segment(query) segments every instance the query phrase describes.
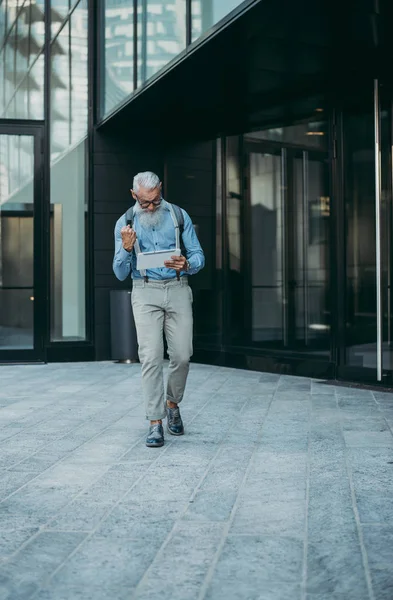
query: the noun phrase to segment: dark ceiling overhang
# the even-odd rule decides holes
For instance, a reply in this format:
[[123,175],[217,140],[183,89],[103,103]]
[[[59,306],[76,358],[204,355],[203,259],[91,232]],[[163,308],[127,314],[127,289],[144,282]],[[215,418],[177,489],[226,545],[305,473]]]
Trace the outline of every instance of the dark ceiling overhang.
[[207,40],[194,52],[187,56],[145,90],[130,100],[128,104],[101,126],[102,132],[120,130],[129,135],[140,133],[155,136],[212,138],[221,134],[246,130],[260,124],[295,120],[318,106],[321,98],[328,99],[344,89],[350,90],[360,79],[378,77],[382,72],[390,70],[392,17],[391,1],[380,0],[377,5],[373,0],[313,0],[262,0],[212,38]]

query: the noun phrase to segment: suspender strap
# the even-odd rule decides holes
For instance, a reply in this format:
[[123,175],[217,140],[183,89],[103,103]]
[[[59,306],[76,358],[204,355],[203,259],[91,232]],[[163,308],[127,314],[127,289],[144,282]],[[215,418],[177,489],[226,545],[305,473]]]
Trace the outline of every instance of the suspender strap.
[[[173,208],[172,204],[168,203],[169,208],[173,222],[175,227],[176,243],[176,249],[180,249],[180,232],[178,220],[175,212]],[[177,270],[176,272],[176,276],[178,281],[180,281],[180,274]]]
[[178,220],[175,212],[172,205],[173,204],[167,203],[168,206],[170,211],[173,222],[175,227],[176,241],[176,249],[180,249],[180,232]]

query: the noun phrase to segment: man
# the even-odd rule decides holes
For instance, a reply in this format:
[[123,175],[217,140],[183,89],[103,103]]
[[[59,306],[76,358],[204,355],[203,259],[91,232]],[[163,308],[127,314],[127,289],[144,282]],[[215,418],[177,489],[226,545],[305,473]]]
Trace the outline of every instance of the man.
[[[205,259],[190,217],[185,211],[166,202],[161,195],[162,185],[157,175],[151,172],[145,172],[135,175],[131,192],[136,205],[118,220],[115,227],[115,254],[113,264],[114,273],[119,280],[124,280],[131,274],[133,281],[132,304],[137,333],[140,359],[142,366],[142,382],[146,413],[146,418],[151,422],[145,444],[149,447],[161,447],[164,443],[162,420],[166,415],[168,432],[172,435],[184,435],[184,429],[178,405],[182,400],[189,370],[189,363],[192,352],[192,292],[188,284],[188,276],[195,274],[204,267]],[[138,272],[136,253],[162,250],[175,250],[179,241],[179,220],[183,221],[182,241],[186,256],[172,256],[164,267]],[[163,378],[163,331],[166,337],[169,357],[168,380],[165,396]],[[132,226],[127,222],[130,211]]]

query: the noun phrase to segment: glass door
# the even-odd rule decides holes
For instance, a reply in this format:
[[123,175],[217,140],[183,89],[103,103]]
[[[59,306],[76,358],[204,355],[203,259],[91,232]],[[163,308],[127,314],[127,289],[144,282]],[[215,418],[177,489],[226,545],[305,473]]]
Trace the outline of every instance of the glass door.
[[43,305],[45,294],[45,283],[42,242],[44,238],[42,190],[42,126],[0,122],[0,362],[17,361],[32,361],[44,359],[44,339],[45,323],[43,317]]
[[246,325],[244,332],[249,342],[262,348],[273,348],[328,357],[330,351],[329,261],[330,246],[329,241],[330,206],[329,189],[329,166],[326,152],[312,147],[307,148],[257,141],[254,133],[246,137],[245,149],[246,189],[244,227],[245,321]]
[[345,271],[344,275],[345,303],[343,325],[344,347],[340,353],[339,374],[346,378],[359,379],[389,383],[393,381],[392,310],[392,224],[393,220],[392,205],[392,88],[376,80],[370,83],[343,112],[343,195],[344,209]]

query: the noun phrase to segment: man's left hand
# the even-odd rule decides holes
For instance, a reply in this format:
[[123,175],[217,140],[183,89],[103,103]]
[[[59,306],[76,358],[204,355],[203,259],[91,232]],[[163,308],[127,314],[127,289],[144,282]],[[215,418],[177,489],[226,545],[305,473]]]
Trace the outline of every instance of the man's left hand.
[[165,261],[165,267],[170,268],[168,269],[173,269],[178,272],[187,270],[187,261],[186,257],[182,256],[172,256],[170,261]]

